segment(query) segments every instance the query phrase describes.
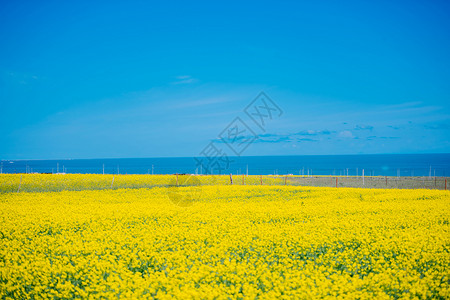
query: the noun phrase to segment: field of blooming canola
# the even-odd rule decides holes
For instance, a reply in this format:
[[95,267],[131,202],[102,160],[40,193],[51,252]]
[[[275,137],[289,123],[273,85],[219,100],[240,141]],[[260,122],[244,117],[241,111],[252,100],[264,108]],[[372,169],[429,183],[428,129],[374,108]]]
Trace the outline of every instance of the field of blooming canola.
[[[332,298],[427,298],[450,299],[450,195],[448,191],[424,190],[382,190],[280,186],[202,185],[201,197],[188,207],[177,206],[167,198],[167,188],[68,191],[29,193],[0,193],[0,299],[57,299],[80,298],[98,299],[193,298],[215,299]],[[193,187],[179,187],[179,193],[189,193]]]
[[[166,187],[169,185],[231,185],[229,175],[170,175],[123,175],[80,174],[0,174],[0,193],[25,192],[71,191],[90,190],[117,189],[126,188],[130,189],[139,188]],[[234,185],[276,185],[285,184],[285,177],[268,175],[262,176],[251,175],[247,176],[234,176]]]

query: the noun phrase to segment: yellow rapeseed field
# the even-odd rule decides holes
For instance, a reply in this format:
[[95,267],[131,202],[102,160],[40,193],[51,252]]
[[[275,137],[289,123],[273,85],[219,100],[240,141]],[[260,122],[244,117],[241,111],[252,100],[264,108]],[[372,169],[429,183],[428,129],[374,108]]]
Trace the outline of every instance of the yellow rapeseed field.
[[298,187],[278,185],[267,186],[217,185],[197,187],[180,187],[170,191],[182,196],[195,192],[197,196],[192,203],[177,205],[169,199],[167,187],[130,189],[47,192],[9,192],[0,194],[0,299],[65,299],[76,298],[99,299],[170,299],[228,299],[357,298],[361,299],[418,298],[450,299],[450,192],[434,190],[390,190]]
[[[197,176],[185,175],[120,175],[80,174],[0,174],[0,193],[5,192],[40,192],[53,191],[76,190],[96,190],[109,189],[132,188],[148,188],[158,186],[165,187],[168,185],[190,185],[194,184],[207,185],[230,185],[230,175],[211,175],[207,176],[201,175]],[[258,176],[254,175],[246,176],[234,176],[234,180],[233,184],[238,185],[248,184],[255,185],[281,185],[286,183],[284,176]],[[290,176],[291,179],[296,176]]]

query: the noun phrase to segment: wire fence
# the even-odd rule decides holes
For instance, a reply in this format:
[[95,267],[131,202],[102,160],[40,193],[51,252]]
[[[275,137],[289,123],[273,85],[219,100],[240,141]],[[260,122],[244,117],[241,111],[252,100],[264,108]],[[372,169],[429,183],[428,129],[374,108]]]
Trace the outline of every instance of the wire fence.
[[94,190],[136,189],[143,188],[196,186],[207,185],[278,185],[301,186],[329,187],[340,188],[344,187],[361,188],[419,189],[447,189],[447,177],[400,177],[378,176],[316,176],[282,175],[199,175],[182,174],[162,175],[110,175],[88,174],[0,174],[0,193],[25,192],[48,192]]

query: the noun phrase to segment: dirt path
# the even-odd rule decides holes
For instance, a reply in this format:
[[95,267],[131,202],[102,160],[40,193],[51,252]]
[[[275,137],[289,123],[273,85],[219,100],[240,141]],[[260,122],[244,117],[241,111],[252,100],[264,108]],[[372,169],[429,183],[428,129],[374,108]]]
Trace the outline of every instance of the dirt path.
[[[372,188],[388,188],[411,189],[438,189],[442,190],[445,189],[445,182],[446,178],[442,177],[387,177],[381,176],[369,177],[365,177],[363,183],[363,178],[351,176],[347,177],[343,176],[315,176],[311,177],[301,177],[287,178],[291,185],[313,186],[322,187],[336,187],[336,178],[338,187]],[[450,183],[448,178],[447,181],[447,189],[450,188]]]

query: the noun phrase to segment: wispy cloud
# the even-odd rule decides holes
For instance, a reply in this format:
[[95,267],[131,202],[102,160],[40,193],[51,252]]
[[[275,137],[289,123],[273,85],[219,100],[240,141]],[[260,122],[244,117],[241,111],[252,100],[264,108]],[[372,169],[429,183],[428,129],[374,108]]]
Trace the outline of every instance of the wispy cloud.
[[431,123],[429,124],[425,124],[424,127],[425,129],[436,130],[446,130],[450,129],[450,124],[448,123]]
[[191,77],[193,76],[187,75],[182,75],[180,76],[176,76],[176,81],[172,82],[172,84],[190,84],[198,82],[198,79]]
[[[293,133],[282,134],[272,133],[266,133],[258,135],[258,138],[253,143],[280,143],[301,142],[317,142],[320,140],[311,138],[316,137],[320,135],[330,135],[337,132],[326,130],[306,130],[301,132]],[[242,136],[241,139],[246,140],[253,138],[250,136]],[[215,139],[211,141],[218,142],[224,142],[219,139]]]
[[270,133],[267,133],[259,135],[260,138],[268,138],[281,136],[279,135]]
[[397,137],[381,136],[370,136],[366,137],[366,140],[372,141],[373,140],[379,139],[386,140],[391,140],[398,139],[401,137]]
[[295,133],[294,135],[305,136],[311,136],[326,135],[330,135],[331,133],[335,133],[334,131],[326,130],[306,130]]
[[175,108],[183,108],[194,107],[210,105],[216,105],[222,103],[230,102],[239,100],[240,98],[234,95],[231,94],[229,95],[213,97],[208,97],[197,99],[189,99],[189,101],[181,101],[174,103],[172,107]]
[[297,138],[297,141],[302,142],[317,142],[318,140],[307,138]]
[[259,139],[255,140],[255,143],[271,143],[292,142],[291,138],[287,136],[277,136],[274,138],[257,138]]
[[9,84],[16,84],[25,85],[30,84],[36,82],[41,79],[37,75],[29,73],[23,72],[2,71],[0,75],[0,81],[4,81],[8,83]]
[[271,142],[269,143],[278,142],[290,142],[294,141],[301,142],[316,142],[320,140],[311,138],[313,137],[317,137],[325,135],[327,136],[336,133],[335,131],[325,130],[304,130],[299,132],[293,133],[283,134],[279,134],[267,133],[260,135],[258,141],[261,142]]
[[373,130],[374,127],[369,125],[356,125],[354,129],[357,130],[371,130],[369,131]]
[[351,131],[347,130],[346,130],[339,132],[338,136],[342,138],[354,138],[354,137]]

